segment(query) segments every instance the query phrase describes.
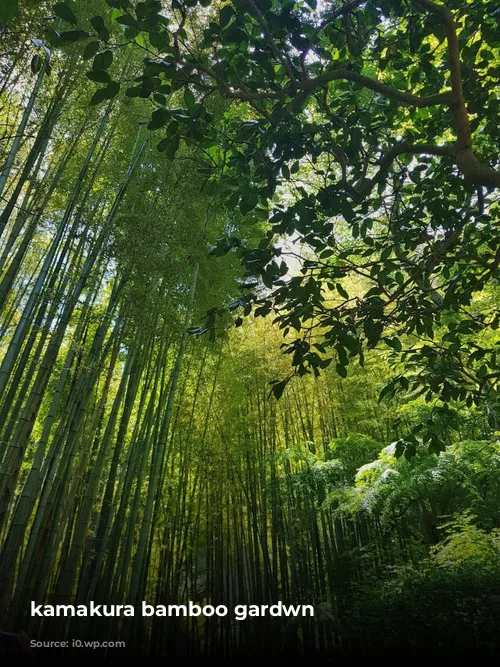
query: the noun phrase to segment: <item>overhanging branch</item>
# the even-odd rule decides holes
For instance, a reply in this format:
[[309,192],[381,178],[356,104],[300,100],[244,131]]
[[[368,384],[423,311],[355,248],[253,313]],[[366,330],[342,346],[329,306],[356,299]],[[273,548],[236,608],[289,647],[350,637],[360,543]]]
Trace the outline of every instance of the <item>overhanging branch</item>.
[[401,91],[389,85],[345,68],[338,68],[311,79],[296,82],[289,87],[276,91],[260,91],[242,90],[242,85],[234,89],[226,82],[216,79],[219,88],[226,96],[243,101],[260,100],[281,100],[287,97],[293,97],[299,90],[303,93],[311,93],[332,81],[339,80],[346,80],[357,84],[361,87],[373,90],[381,95],[409,106],[414,106],[420,108],[441,105],[449,105],[452,100],[450,91],[422,97],[405,91]]
[[377,184],[381,182],[389,172],[394,161],[397,157],[404,154],[425,155],[432,155],[446,157],[455,157],[455,146],[448,144],[443,146],[431,144],[412,144],[405,142],[401,142],[392,147],[379,161],[379,168],[376,174],[370,179],[364,181],[358,187],[348,186],[347,189],[349,193],[356,202],[361,202],[373,189]]
[[378,93],[384,96],[395,100],[407,105],[421,108],[443,104],[449,104],[451,101],[451,92],[449,91],[428,96],[422,97],[409,92],[401,91],[391,86],[356,72],[343,68],[339,68],[328,72],[326,72],[318,77],[297,83],[295,87],[307,91],[311,91],[323,86],[332,81],[337,80],[347,80]]
[[486,165],[480,163],[474,151],[467,109],[464,96],[460,57],[460,52],[455,21],[452,12],[447,6],[438,4],[430,0],[413,0],[414,5],[430,12],[442,20],[445,30],[448,47],[448,57],[452,94],[449,106],[452,113],[457,136],[456,153],[456,162],[458,167],[468,181],[475,185],[496,188],[500,187],[500,172]]
[[264,33],[267,42],[276,57],[282,64],[292,82],[297,81],[292,67],[286,55],[283,55],[275,43],[267,22],[264,16],[253,0],[247,0],[249,7],[259,23]]

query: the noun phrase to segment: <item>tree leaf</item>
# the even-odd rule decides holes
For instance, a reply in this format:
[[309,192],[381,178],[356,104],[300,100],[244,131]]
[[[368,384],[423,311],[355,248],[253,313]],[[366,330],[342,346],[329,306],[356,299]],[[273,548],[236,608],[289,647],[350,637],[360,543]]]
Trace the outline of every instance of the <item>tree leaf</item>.
[[31,62],[30,67],[31,65],[31,71],[35,74],[39,72],[41,68],[43,63],[43,59],[40,55],[36,54],[32,59]]
[[66,31],[60,34],[58,41],[63,44],[68,43],[75,43],[87,39],[90,35],[86,32],[82,30],[73,30],[71,31]]
[[111,81],[105,89],[106,95],[106,99],[111,99],[117,96],[120,90],[120,84],[115,81]]
[[162,51],[168,48],[170,44],[170,37],[168,32],[162,31],[161,33],[153,32],[149,32],[149,38],[151,45],[160,51]]
[[109,49],[103,52],[96,55],[93,61],[93,68],[95,71],[99,71],[108,69],[111,65],[113,61],[113,54]]
[[90,20],[91,24],[101,40],[108,43],[110,35],[109,31],[105,24],[103,17],[98,15],[91,18]]
[[83,54],[83,58],[84,60],[88,60],[94,57],[94,55],[98,52],[100,47],[100,43],[97,41],[92,41],[87,44],[84,50]]
[[394,337],[390,338],[385,336],[384,340],[388,346],[395,350],[397,352],[401,352],[402,350],[402,344],[398,337]]
[[109,100],[115,97],[119,93],[120,87],[120,83],[112,81],[104,88],[100,89],[96,91],[90,101],[90,105],[96,105],[104,101]]
[[163,109],[156,109],[152,114],[152,118],[148,125],[148,130],[155,130],[160,128],[164,126],[169,120],[171,116],[169,112]]
[[230,5],[226,5],[219,11],[219,24],[222,29],[226,27],[229,23],[231,19],[234,14],[234,8]]
[[339,363],[337,363],[336,366],[336,370],[339,376],[343,378],[346,378],[347,376],[347,368]]
[[109,74],[105,71],[90,71],[86,73],[86,77],[92,81],[98,83],[102,83],[106,84],[111,82],[111,78]]
[[53,6],[54,13],[60,18],[65,21],[71,24],[75,25],[77,24],[77,20],[76,16],[71,8],[64,2],[60,2]]
[[192,109],[195,104],[195,97],[193,93],[190,89],[186,88],[184,92],[184,102],[187,108]]
[[349,299],[349,295],[347,292],[340,283],[336,283],[336,288],[339,294],[345,299]]
[[105,25],[103,17],[99,15],[93,17],[89,20],[94,29],[98,32],[102,30],[102,29]]
[[277,400],[279,400],[283,394],[284,390],[286,386],[287,382],[286,380],[281,380],[283,381],[278,381],[273,383],[272,392],[274,396]]
[[245,215],[251,211],[256,207],[257,203],[257,198],[254,196],[246,196],[241,199],[239,204],[239,208],[242,214]]
[[117,23],[118,23],[125,26],[137,26],[137,20],[129,14],[123,14],[115,19]]
[[0,23],[6,23],[12,20],[16,17],[18,10],[18,0],[1,0],[0,5]]
[[174,159],[179,148],[180,139],[177,135],[173,135],[175,136],[165,138],[160,141],[157,146],[157,150],[165,153],[167,158],[171,160]]
[[101,103],[106,100],[105,89],[98,89],[94,94],[91,99],[89,103],[91,106],[95,106]]

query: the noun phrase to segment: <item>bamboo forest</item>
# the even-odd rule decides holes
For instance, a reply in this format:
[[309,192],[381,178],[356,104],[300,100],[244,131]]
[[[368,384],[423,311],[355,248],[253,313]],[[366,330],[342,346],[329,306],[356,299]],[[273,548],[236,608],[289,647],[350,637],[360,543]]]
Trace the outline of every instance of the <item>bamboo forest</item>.
[[217,665],[252,657],[326,662],[349,656],[500,656],[500,8],[489,0],[0,0],[0,652],[35,661],[55,657],[215,660]]

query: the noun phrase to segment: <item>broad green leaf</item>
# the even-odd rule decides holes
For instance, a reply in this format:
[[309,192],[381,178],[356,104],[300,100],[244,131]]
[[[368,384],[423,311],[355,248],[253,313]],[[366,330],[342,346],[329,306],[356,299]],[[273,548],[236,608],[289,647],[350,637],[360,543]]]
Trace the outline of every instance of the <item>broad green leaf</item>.
[[40,70],[43,64],[43,60],[41,56],[37,54],[32,58],[31,63],[31,69],[34,74],[38,73]]
[[339,294],[345,299],[349,299],[349,295],[347,292],[340,283],[336,283],[336,288]]
[[131,87],[127,89],[126,88],[125,95],[128,97],[132,98],[139,97],[141,92],[141,88],[139,87]]
[[112,81],[104,88],[100,89],[95,92],[90,102],[91,105],[96,105],[104,101],[112,99],[119,93],[120,87],[120,83]]
[[347,376],[347,368],[339,363],[337,363],[336,366],[336,370],[339,376],[343,378],[346,378]]
[[195,97],[192,91],[187,88],[186,88],[184,92],[184,102],[186,106],[186,107],[192,109],[195,104]]
[[225,28],[229,23],[234,14],[234,8],[230,5],[226,5],[219,11],[219,23],[221,28]]
[[16,17],[18,10],[18,0],[1,0],[0,5],[0,23],[7,23]]
[[92,41],[87,44],[83,53],[83,58],[86,60],[93,58],[100,48],[100,43],[97,41]]
[[113,54],[110,50],[106,50],[105,52],[99,53],[94,57],[93,64],[93,68],[95,71],[99,71],[108,69],[111,65],[113,61]]
[[60,36],[58,41],[62,43],[73,43],[85,40],[91,35],[83,30],[73,30],[69,31],[62,32]]
[[71,8],[64,2],[60,2],[53,6],[54,13],[60,18],[65,21],[71,24],[75,25],[77,24],[77,20],[76,16]]
[[105,71],[90,71],[86,73],[87,78],[97,83],[110,83],[111,79],[110,75]]

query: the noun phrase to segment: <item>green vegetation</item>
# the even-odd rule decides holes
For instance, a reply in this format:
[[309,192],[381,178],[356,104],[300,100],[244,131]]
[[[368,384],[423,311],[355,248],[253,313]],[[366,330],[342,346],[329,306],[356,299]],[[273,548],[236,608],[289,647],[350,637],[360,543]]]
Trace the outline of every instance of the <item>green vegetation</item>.
[[[125,640],[128,654],[201,657],[373,655],[496,655],[500,635],[494,604],[500,594],[499,199],[499,11],[495,2],[392,0],[317,3],[313,0],[171,0],[71,0],[57,2],[2,2],[0,15],[0,630],[46,639]],[[48,604],[200,604],[227,605],[313,604],[315,618],[107,618],[31,618],[30,600]]]

